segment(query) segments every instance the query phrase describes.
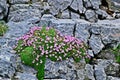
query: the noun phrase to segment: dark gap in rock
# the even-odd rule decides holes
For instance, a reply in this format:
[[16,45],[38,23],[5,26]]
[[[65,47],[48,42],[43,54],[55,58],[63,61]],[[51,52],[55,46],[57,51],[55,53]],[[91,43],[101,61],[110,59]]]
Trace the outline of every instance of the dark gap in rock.
[[[89,46],[90,45],[89,40],[91,38],[92,34],[91,29],[88,29],[88,31],[90,36],[88,38],[87,45],[88,45],[88,49],[92,49],[91,50],[93,49]],[[91,26],[90,24],[89,26]]]
[[95,79],[96,80],[97,80],[95,73],[95,65],[93,65],[93,71],[94,69],[93,75]]
[[8,7],[8,11],[6,15],[7,16],[4,16],[3,20],[6,22],[8,22],[8,18],[10,11],[11,5],[12,5],[9,0],[7,0],[7,4],[10,5]]
[[78,10],[74,10],[72,7],[68,6],[67,9],[75,13],[79,13],[79,11]]
[[101,0],[101,5],[108,8],[109,10],[109,5],[106,0]]
[[73,35],[75,38],[76,26],[78,24],[75,23],[73,31]]
[[103,15],[98,15],[98,19],[103,20],[107,18],[102,16]]

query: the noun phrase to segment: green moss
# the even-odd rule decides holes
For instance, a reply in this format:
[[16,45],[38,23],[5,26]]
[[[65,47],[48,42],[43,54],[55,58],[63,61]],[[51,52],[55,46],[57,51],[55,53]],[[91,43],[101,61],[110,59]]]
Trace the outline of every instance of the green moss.
[[114,53],[116,60],[116,62],[120,63],[120,46],[119,44],[116,48],[112,49],[113,54]]
[[0,21],[0,36],[3,36],[8,29],[8,28],[4,21]]

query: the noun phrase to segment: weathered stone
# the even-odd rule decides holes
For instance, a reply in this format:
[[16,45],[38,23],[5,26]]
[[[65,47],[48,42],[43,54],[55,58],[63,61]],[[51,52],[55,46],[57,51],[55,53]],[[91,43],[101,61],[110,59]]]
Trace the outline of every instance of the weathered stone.
[[75,36],[86,43],[87,43],[90,36],[89,32],[88,31],[90,27],[90,26],[89,22],[88,22],[84,20],[75,20],[77,24],[76,23],[76,27]]
[[85,16],[88,21],[93,22],[97,22],[97,14],[96,16],[95,11],[91,10],[88,10],[85,12]]
[[55,28],[56,29],[60,31],[60,33],[62,33],[64,35],[69,35],[73,36],[73,34],[75,23],[73,20],[67,19],[52,19],[50,25],[50,26]]
[[83,0],[84,2],[85,8],[91,8],[92,6],[91,2],[88,0]]
[[8,47],[2,47],[0,50],[0,60],[3,60],[13,64],[15,68],[15,65],[14,65],[16,61],[16,55],[12,54],[13,53],[9,51],[12,51],[12,49]]
[[85,69],[86,76],[88,79],[95,80],[94,74],[94,70],[92,65],[88,64],[86,64]]
[[19,73],[16,73],[15,79],[22,80],[38,80],[35,75],[34,75],[30,73],[24,73],[26,72],[22,73],[18,72]]
[[49,28],[50,24],[50,20],[52,19],[56,19],[55,18],[53,15],[49,14],[44,14],[41,18],[40,22],[37,24],[40,26],[48,26]]
[[4,17],[8,15],[7,12],[8,14],[8,7],[7,0],[0,0],[0,20],[4,18]]
[[106,74],[111,76],[118,77],[120,76],[119,69],[120,71],[120,65],[117,63],[113,63],[109,65],[108,65],[105,69]]
[[2,76],[2,78],[12,78],[12,77],[15,73],[15,69],[12,65],[12,64],[6,61],[2,60],[0,60],[0,76]]
[[84,13],[85,11],[85,9],[83,5],[83,1],[81,0],[73,0],[72,5],[71,3],[70,7],[77,11],[78,9],[80,13]]
[[[97,80],[115,80],[116,79],[117,80],[118,79],[119,80],[119,77],[117,76],[120,76],[119,72],[120,66],[118,63],[116,63],[112,60],[98,59],[94,62],[98,64],[95,65],[95,76]],[[107,76],[106,77],[106,75],[107,75]],[[114,76],[114,77],[113,78],[113,76]],[[118,78],[117,78],[117,77],[118,77]]]
[[72,60],[68,60],[60,62],[54,62],[50,60],[47,59],[45,66],[45,78],[59,79],[66,79],[70,80],[71,79],[75,79],[76,77],[75,71],[73,70],[75,70],[75,66],[73,64],[73,60],[71,59]]
[[117,77],[107,76],[107,80],[120,80],[120,78]]
[[91,4],[92,5],[94,9],[99,9],[99,7],[101,4],[101,0],[90,0]]
[[70,18],[73,19],[80,19],[80,15],[76,13],[71,12],[71,14]]
[[[41,17],[41,11],[37,9],[22,9],[12,12],[10,12],[9,18],[9,22],[10,21],[18,22],[27,20],[33,17]],[[28,14],[29,14],[29,15],[28,16]]]
[[90,38],[89,43],[90,48],[91,47],[94,52],[94,54],[98,54],[103,48],[104,46],[99,35],[95,35],[93,34]]
[[52,15],[57,15],[55,16],[60,17],[63,11],[71,4],[72,0],[48,0],[49,6],[50,4],[50,9],[49,10],[51,14],[52,12]]
[[105,68],[113,63],[113,60],[108,60],[102,59],[98,59],[94,62],[98,64],[96,65],[102,68]]
[[109,59],[114,60],[115,60],[115,56],[110,49],[102,51],[99,55],[98,53],[98,58],[103,59],[111,60]]
[[24,22],[17,22],[19,23],[12,22],[8,22],[7,25],[9,26],[9,30],[5,35],[6,38],[12,39],[17,40],[15,39],[21,36],[27,32],[28,32],[31,27],[33,27],[33,24],[32,23],[27,21],[22,21]]
[[99,9],[96,11],[96,15],[97,14],[99,19],[102,20],[108,18],[106,17],[110,17],[109,16],[106,11]]
[[84,69],[80,69],[82,70],[77,70],[77,73],[79,80],[84,80],[85,78],[85,73]]
[[94,57],[94,54],[92,50],[88,50],[87,54],[88,53],[91,57]]
[[95,69],[94,73],[95,73],[96,80],[106,80],[106,75],[103,67],[102,69],[101,66],[95,65]]
[[61,17],[63,19],[70,19],[70,12],[67,10],[66,10],[62,12]]
[[8,1],[12,4],[22,4],[29,3],[30,0],[10,0]]

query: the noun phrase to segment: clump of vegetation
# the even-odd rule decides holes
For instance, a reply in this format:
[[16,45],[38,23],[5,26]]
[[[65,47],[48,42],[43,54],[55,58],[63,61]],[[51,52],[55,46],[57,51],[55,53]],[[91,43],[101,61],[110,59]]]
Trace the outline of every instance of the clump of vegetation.
[[52,60],[53,61],[60,61],[65,60],[71,57],[73,57],[76,62],[78,62],[82,59],[84,58],[87,61],[89,61],[90,57],[86,52],[86,48],[84,43],[80,40],[74,37],[70,36],[64,36],[60,34],[60,32],[52,28],[46,27],[34,27],[30,30],[31,31],[18,39],[18,43],[14,49],[16,52],[20,54],[21,59],[24,64],[34,67],[38,72],[37,74],[37,78],[40,80],[43,80],[44,78],[44,70],[46,58],[48,58]]
[[120,45],[119,45],[111,51],[114,53],[116,60],[116,62],[120,63]]
[[0,21],[0,36],[3,36],[7,30],[8,28],[4,21]]

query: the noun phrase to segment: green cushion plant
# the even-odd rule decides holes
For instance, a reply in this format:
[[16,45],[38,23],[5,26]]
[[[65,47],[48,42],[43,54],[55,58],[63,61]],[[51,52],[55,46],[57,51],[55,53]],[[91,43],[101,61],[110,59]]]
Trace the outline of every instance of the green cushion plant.
[[3,36],[7,30],[8,28],[4,21],[0,21],[0,36]]
[[60,61],[65,60],[71,57],[76,61],[74,62],[79,62],[80,60],[84,58],[87,62],[90,58],[90,57],[86,52],[86,48],[84,43],[80,40],[74,37],[70,36],[64,36],[60,34],[60,32],[52,28],[46,27],[33,27],[28,33],[18,39],[18,43],[14,49],[16,52],[20,54],[21,59],[23,63],[34,68],[38,71],[37,76],[38,80],[43,80],[44,78],[44,70],[46,58],[48,58],[53,61]]

